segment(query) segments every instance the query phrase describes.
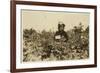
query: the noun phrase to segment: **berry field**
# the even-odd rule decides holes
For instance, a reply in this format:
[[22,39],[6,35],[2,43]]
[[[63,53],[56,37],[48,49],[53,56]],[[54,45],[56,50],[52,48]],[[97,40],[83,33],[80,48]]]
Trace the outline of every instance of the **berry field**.
[[[23,51],[22,58],[23,62],[27,62],[40,61],[47,61],[62,60],[73,60],[88,59],[89,57],[89,27],[87,27],[87,28],[83,30],[82,28],[77,26],[77,28],[69,29],[71,30],[67,31],[66,32],[68,36],[68,41],[66,42],[58,42],[54,41],[54,36],[55,32],[47,31],[44,30],[40,32],[38,32],[34,29],[30,28],[32,29],[24,29],[23,32],[23,45],[22,49],[23,47]],[[76,30],[78,31],[75,31]]]

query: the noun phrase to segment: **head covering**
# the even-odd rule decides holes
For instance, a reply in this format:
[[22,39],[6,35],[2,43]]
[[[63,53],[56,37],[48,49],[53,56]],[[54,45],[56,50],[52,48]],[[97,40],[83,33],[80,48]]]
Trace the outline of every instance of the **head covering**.
[[65,24],[64,23],[60,21],[58,24],[58,30],[61,26],[65,27]]

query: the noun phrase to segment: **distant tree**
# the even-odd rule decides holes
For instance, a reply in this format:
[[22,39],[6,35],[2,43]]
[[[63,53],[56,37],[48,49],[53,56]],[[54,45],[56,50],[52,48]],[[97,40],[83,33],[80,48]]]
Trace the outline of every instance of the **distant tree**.
[[88,26],[85,31],[88,33],[89,31],[89,26]]

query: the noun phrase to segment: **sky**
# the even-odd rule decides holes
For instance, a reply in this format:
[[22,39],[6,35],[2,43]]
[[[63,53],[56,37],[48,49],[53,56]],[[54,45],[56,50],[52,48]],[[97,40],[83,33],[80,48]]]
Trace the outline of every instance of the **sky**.
[[83,30],[84,29],[89,25],[89,20],[90,14],[88,13],[82,13],[76,12],[78,13],[74,12],[61,12],[47,11],[41,11],[27,10],[22,10],[21,13],[21,19],[22,17],[21,21],[23,29],[28,29],[32,28],[36,30],[36,31],[40,31],[39,32],[43,30],[50,31],[57,31],[58,29],[57,30],[58,26],[58,23],[59,21],[64,23],[65,25],[65,31],[67,31],[71,29],[75,26],[78,26],[81,22],[83,26]]

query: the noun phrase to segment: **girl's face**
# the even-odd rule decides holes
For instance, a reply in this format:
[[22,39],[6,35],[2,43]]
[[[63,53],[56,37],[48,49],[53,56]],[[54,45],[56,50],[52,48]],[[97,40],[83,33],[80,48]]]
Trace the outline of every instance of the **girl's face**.
[[60,26],[59,31],[63,31],[64,29],[64,27],[62,26]]

